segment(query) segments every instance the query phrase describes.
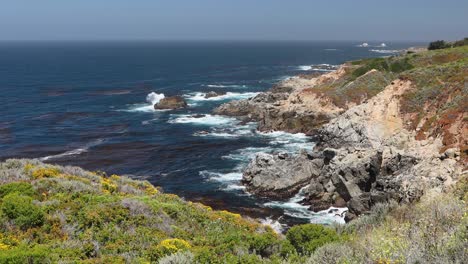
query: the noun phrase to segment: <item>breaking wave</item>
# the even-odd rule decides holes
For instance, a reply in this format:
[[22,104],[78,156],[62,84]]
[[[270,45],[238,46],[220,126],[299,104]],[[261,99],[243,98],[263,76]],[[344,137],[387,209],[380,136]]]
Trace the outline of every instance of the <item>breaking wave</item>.
[[47,156],[45,157],[39,158],[40,161],[46,161],[60,158],[68,156],[74,156],[79,155],[86,152],[91,148],[104,142],[104,140],[102,139],[98,139],[83,146],[75,149],[64,152],[59,154]]
[[253,97],[257,95],[258,95],[258,93],[252,92],[242,93],[228,92],[224,94],[212,97],[206,98],[206,93],[199,92],[195,93],[188,94],[184,96],[187,100],[196,102],[201,101],[215,101],[234,100],[245,99]]
[[175,123],[182,124],[189,124],[209,126],[214,125],[222,125],[233,124],[231,125],[238,123],[238,122],[235,118],[225,117],[224,116],[205,114],[207,115],[172,115],[172,116],[168,122],[170,123],[177,124]]
[[392,54],[399,53],[402,51],[398,50],[384,50],[374,49],[369,50],[372,52],[384,54]]
[[165,98],[165,95],[161,93],[161,94],[156,93],[154,92],[150,92],[146,97],[146,104],[137,104],[133,105],[128,109],[123,111],[132,112],[150,112],[163,111],[167,111],[165,110],[158,110],[154,109],[154,105],[160,101],[161,99]]

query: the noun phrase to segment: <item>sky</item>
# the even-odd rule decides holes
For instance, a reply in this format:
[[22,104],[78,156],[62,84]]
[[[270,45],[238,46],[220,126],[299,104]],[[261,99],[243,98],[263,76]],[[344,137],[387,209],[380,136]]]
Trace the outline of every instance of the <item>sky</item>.
[[371,0],[238,0],[0,0],[0,40],[352,40],[369,41],[373,40],[428,41],[438,39],[453,40],[468,37],[468,0],[389,0],[385,1]]

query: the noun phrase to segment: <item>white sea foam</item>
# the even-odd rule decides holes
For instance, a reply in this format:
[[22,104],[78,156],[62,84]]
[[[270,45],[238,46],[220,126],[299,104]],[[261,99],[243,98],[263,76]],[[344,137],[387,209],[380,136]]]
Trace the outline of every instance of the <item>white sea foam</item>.
[[220,182],[227,182],[240,181],[242,178],[242,173],[238,172],[230,172],[226,173],[216,172],[204,170],[199,172],[201,176],[208,178],[211,180],[217,181]]
[[154,92],[151,92],[151,93],[147,95],[146,100],[149,103],[153,105],[157,103],[162,99],[166,97],[165,96],[164,94],[158,94]]
[[152,92],[147,95],[146,100],[147,104],[136,104],[132,105],[129,109],[123,111],[132,112],[149,112],[164,111],[168,111],[166,110],[156,110],[154,109],[154,105],[160,101],[161,99],[165,98],[165,94],[158,94],[154,92]]
[[243,191],[247,188],[239,183],[237,184],[229,184],[224,188],[223,189],[223,190],[228,191]]
[[276,146],[280,150],[291,153],[297,153],[300,149],[304,149],[310,151],[314,148],[315,144],[309,141],[309,138],[305,134],[301,133],[294,134],[280,131],[271,132],[265,133],[259,132],[258,134],[262,135],[262,136],[271,138],[270,144]]
[[399,53],[402,51],[398,50],[388,50],[374,49],[369,50],[372,52],[384,54],[392,54]]
[[207,85],[203,85],[203,86],[211,88],[240,88],[244,89],[249,87],[246,85],[242,85],[236,84],[230,85],[214,84],[209,84]]
[[229,126],[217,127],[212,128],[210,131],[199,131],[194,133],[194,136],[207,137],[224,138],[231,139],[248,136],[255,136],[257,133],[255,127],[256,129],[256,124],[254,123],[248,123],[244,125]]
[[54,155],[47,156],[45,157],[39,158],[39,160],[44,161],[51,160],[63,157],[69,156],[73,156],[81,154],[88,151],[89,149],[90,148],[100,144],[105,140],[101,139],[98,139],[83,146],[66,152]]
[[227,191],[233,191],[238,192],[240,191],[246,194],[244,191],[246,187],[241,184],[242,174],[241,172],[230,172],[226,173],[213,171],[209,171],[205,170],[206,171],[200,171],[199,174],[203,177],[210,181],[215,181],[221,183],[222,187],[222,190]]
[[284,231],[285,227],[286,226],[282,224],[277,220],[275,220],[269,217],[265,218],[267,219],[261,219],[261,223],[264,225],[270,226],[276,233],[280,234]]
[[199,92],[195,93],[188,94],[184,96],[187,100],[192,101],[215,101],[232,100],[245,99],[253,97],[257,95],[258,95],[258,93],[252,92],[242,93],[228,92],[225,94],[217,96],[206,98],[205,99],[206,93]]
[[369,44],[365,42],[363,43],[357,46],[360,47],[368,47],[369,45]]
[[251,161],[258,153],[265,153],[272,152],[274,148],[268,147],[247,147],[249,148],[245,148],[234,151],[234,152],[229,154],[222,157],[224,159],[234,160],[243,162],[244,165]]
[[289,200],[284,202],[282,201],[274,201],[268,202],[263,205],[274,208],[279,208],[283,209],[285,214],[297,218],[306,219],[313,223],[331,224],[332,223],[345,223],[344,218],[347,208],[338,208],[332,207],[329,209],[317,212],[310,211],[308,205],[303,205],[300,203],[305,197],[305,191],[308,186],[306,186],[299,191],[296,195]]
[[314,65],[306,65],[298,66],[297,69],[303,71],[314,71],[325,72],[329,72],[334,70],[338,67],[336,65],[326,64],[318,64]]
[[234,118],[227,117],[223,116],[206,114],[199,117],[198,116],[188,115],[172,115],[172,116],[168,122],[170,123],[189,124],[199,125],[212,126],[234,124],[238,123],[238,121]]
[[308,65],[301,65],[303,66],[298,66],[298,69],[302,71],[308,71],[312,69],[312,66]]

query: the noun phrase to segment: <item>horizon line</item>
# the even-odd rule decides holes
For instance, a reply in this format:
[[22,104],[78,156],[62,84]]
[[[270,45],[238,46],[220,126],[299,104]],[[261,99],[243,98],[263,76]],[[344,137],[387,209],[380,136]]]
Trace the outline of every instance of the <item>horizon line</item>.
[[[378,43],[387,42],[429,42],[437,40],[400,40],[382,39],[378,40],[368,39],[336,39],[332,40],[322,39],[163,39],[145,38],[140,39],[0,39],[0,42],[357,42],[361,43],[366,42],[380,42]],[[448,41],[453,41],[451,40],[445,40]]]

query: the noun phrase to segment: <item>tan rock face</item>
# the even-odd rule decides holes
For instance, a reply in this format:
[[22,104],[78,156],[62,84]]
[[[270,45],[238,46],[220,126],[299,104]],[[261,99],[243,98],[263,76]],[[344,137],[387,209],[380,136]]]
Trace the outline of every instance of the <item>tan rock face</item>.
[[[253,193],[274,197],[281,190],[282,198],[292,196],[299,186],[305,186],[304,179],[310,179],[307,195],[312,210],[321,210],[338,203],[346,205],[352,214],[359,215],[369,210],[374,204],[394,200],[402,202],[411,202],[418,199],[423,193],[429,190],[441,191],[454,183],[461,170],[457,163],[457,150],[451,150],[442,156],[438,153],[442,145],[441,139],[415,140],[416,131],[406,130],[404,119],[400,113],[400,100],[402,95],[411,88],[411,82],[406,80],[395,80],[382,91],[364,103],[352,107],[340,114],[343,110],[325,102],[314,94],[308,94],[303,91],[294,91],[285,99],[277,101],[274,108],[276,115],[283,113],[292,113],[294,119],[301,115],[310,116],[320,111],[328,114],[331,120],[319,130],[320,141],[319,146],[308,158],[290,158],[287,165],[280,161],[259,164],[258,159],[252,162],[244,175],[244,182]],[[290,168],[314,168],[314,170],[295,169],[299,174],[293,177],[291,171],[282,173],[284,165]],[[268,122],[268,116],[263,116],[261,122]]]
[[327,82],[336,80],[342,77],[346,74],[346,66],[342,65],[336,70],[319,76],[314,78],[306,78],[299,76],[292,77],[279,83],[278,86],[283,87],[288,87],[292,88],[295,92],[299,92],[304,89],[313,87]]
[[399,132],[403,129],[403,120],[400,115],[399,98],[412,84],[408,81],[397,80],[388,86],[380,93],[372,98],[366,103],[352,107],[338,117],[332,120],[322,128],[325,135],[328,134],[330,135],[323,140],[334,146],[339,146],[343,144],[352,144],[366,146],[379,147],[383,141]]
[[188,107],[186,102],[182,97],[178,96],[173,96],[171,97],[166,97],[162,99],[156,104],[154,106],[155,109],[175,109]]

